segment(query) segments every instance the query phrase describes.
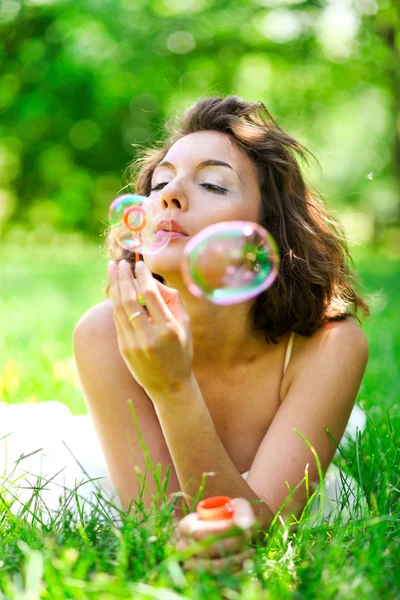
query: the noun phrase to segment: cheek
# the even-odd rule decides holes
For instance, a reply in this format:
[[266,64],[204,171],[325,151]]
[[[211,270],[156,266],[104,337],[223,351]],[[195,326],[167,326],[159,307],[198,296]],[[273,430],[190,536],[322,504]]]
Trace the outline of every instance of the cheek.
[[258,208],[254,204],[249,202],[244,201],[238,211],[238,220],[242,220],[246,221],[257,222],[259,217]]
[[[222,203],[218,206],[217,202],[213,203],[212,207],[207,216],[212,217],[212,223],[235,220],[240,221],[247,221],[258,222],[258,205],[250,199],[241,197],[230,202]],[[211,224],[211,220],[207,218],[208,224]],[[205,223],[206,215],[204,215],[205,218],[201,220]]]

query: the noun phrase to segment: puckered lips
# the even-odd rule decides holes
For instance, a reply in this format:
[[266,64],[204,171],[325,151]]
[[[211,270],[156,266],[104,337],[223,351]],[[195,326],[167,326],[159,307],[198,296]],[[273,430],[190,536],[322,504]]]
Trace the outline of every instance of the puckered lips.
[[184,237],[188,237],[188,233],[185,230],[181,224],[174,220],[170,220],[162,219],[158,224],[156,228],[155,235],[160,238],[166,236],[170,239],[180,238]]

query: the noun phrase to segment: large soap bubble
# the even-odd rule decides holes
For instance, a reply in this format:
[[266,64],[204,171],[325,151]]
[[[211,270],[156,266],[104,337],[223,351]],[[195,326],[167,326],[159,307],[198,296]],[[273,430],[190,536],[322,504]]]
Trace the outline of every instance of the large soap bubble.
[[191,239],[185,246],[181,267],[183,278],[190,292],[197,297],[205,297],[215,304],[226,305],[242,302],[251,299],[270,287],[277,277],[279,265],[279,253],[274,239],[261,225],[246,221],[227,221],[208,226]]
[[[123,248],[130,251],[138,253],[151,255],[156,254],[165,248],[171,239],[168,233],[172,231],[171,223],[168,215],[164,209],[162,212],[160,207],[146,197],[132,194],[125,194],[117,198],[111,203],[108,216],[112,234],[119,245]],[[156,229],[162,218],[163,222],[163,232],[156,232]]]

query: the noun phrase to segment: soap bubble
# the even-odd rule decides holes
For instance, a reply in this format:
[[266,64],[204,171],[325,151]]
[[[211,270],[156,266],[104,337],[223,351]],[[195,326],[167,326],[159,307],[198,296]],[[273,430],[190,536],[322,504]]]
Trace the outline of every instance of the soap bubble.
[[118,225],[123,221],[124,211],[134,205],[141,206],[146,198],[138,195],[128,194],[124,194],[124,195],[117,197],[111,204],[109,208],[108,218],[111,226]]
[[182,275],[190,292],[197,297],[205,297],[215,304],[227,305],[246,301],[256,296],[271,286],[277,277],[279,265],[279,253],[275,242],[271,235],[260,225],[252,222],[244,221],[228,221],[208,226],[191,239],[184,248],[184,254],[181,265]]
[[165,210],[161,212],[161,208],[146,197],[132,194],[126,194],[117,198],[111,203],[108,216],[111,227],[111,231],[117,243],[123,248],[130,251],[139,253],[152,255],[157,253],[164,249],[171,239],[165,234],[161,235],[157,235],[155,231],[158,223],[161,219],[166,220],[163,229],[169,233],[172,229],[169,217]]

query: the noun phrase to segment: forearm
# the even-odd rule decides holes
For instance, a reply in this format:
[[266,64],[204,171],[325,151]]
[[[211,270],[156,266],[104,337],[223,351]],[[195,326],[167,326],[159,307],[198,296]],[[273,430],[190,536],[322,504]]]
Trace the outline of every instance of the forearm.
[[215,476],[207,476],[201,498],[219,495],[226,495],[234,498],[239,497],[244,498],[251,502],[258,522],[265,528],[271,523],[273,517],[272,513],[253,491],[236,468],[225,449],[219,437],[195,377],[179,390],[162,397],[152,396],[156,412],[168,447],[173,461],[182,492],[188,495],[185,500],[189,508],[200,487],[203,474],[213,472]]

